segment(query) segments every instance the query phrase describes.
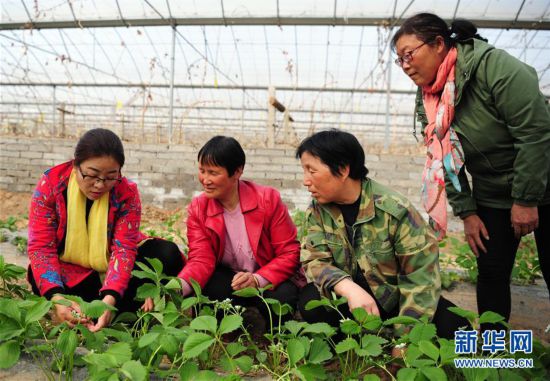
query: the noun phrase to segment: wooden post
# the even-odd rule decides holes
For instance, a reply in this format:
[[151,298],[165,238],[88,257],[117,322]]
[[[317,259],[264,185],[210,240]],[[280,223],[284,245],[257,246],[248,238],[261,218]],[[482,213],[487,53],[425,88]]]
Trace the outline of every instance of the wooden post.
[[268,89],[268,108],[267,123],[266,128],[267,126],[267,148],[274,148],[275,144],[275,114],[276,110],[273,104],[269,100],[274,99],[275,97],[275,88],[271,86]]

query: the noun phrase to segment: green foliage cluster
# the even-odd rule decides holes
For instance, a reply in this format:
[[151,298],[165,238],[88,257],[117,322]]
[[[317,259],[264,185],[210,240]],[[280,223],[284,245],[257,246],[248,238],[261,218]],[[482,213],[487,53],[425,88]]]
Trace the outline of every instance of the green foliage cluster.
[[[440,247],[450,246],[450,256],[442,256],[442,264],[444,268],[458,268],[460,272],[449,270],[442,271],[442,283],[444,288],[449,288],[454,281],[459,280],[464,280],[476,284],[478,272],[476,258],[467,243],[454,237],[448,237],[440,243]],[[533,284],[537,278],[542,278],[535,240],[531,234],[523,237],[521,241],[517,252],[516,259],[511,278],[514,284],[523,285]]]
[[[359,309],[353,310],[353,319],[342,318],[339,327],[332,327],[325,323],[310,324],[295,320],[283,322],[281,315],[291,311],[291,307],[264,296],[265,289],[244,289],[234,293],[239,296],[260,298],[270,311],[266,332],[260,340],[254,340],[244,325],[243,308],[235,305],[229,300],[214,302],[205,297],[197,284],[193,284],[195,296],[182,297],[180,280],[162,275],[162,265],[157,259],[150,260],[150,267],[143,264],[132,275],[149,281],[138,289],[137,299],[154,298],[154,311],[120,314],[110,327],[93,334],[84,326],[53,325],[47,315],[55,302],[34,296],[16,284],[26,274],[24,269],[4,262],[0,256],[0,273],[2,288],[0,299],[0,368],[8,368],[16,364],[23,352],[39,364],[48,379],[73,379],[75,367],[85,367],[89,380],[147,380],[151,376],[169,379],[177,377],[183,380],[239,380],[255,374],[267,374],[275,380],[460,380],[495,380],[502,379],[545,380],[549,375],[547,370],[550,365],[550,350],[536,341],[533,353],[520,355],[533,358],[535,367],[531,369],[498,370],[494,369],[455,369],[452,362],[456,357],[453,342],[436,337],[435,326],[424,319],[398,317],[384,321]],[[454,312],[467,318],[475,329],[483,322],[502,322],[502,317],[490,312],[481,315],[456,308]],[[78,298],[66,296],[80,304],[84,314],[92,318],[98,318],[108,306],[100,301],[87,303]],[[334,298],[310,302],[307,308],[322,307],[335,310],[347,300]],[[410,327],[407,333],[399,338],[392,337],[392,327],[397,324]],[[394,358],[391,353],[395,346],[407,348],[402,358]],[[500,351],[497,356],[511,356]],[[475,357],[485,356],[479,352]]]

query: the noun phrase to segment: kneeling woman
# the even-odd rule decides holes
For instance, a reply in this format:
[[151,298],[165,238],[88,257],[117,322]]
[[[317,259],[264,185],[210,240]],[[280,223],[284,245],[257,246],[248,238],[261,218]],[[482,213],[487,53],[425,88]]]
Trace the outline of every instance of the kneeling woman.
[[305,279],[299,271],[300,263],[299,256],[300,248],[297,239],[297,231],[279,194],[275,189],[240,179],[245,163],[245,154],[241,146],[233,137],[217,136],[207,142],[198,153],[199,180],[204,190],[202,194],[192,200],[188,208],[187,231],[189,246],[188,261],[179,276],[182,280],[184,296],[193,292],[189,282],[193,279],[203,288],[203,293],[214,300],[234,299],[240,305],[256,305],[265,318],[267,311],[258,299],[234,297],[233,291],[249,287],[261,288],[270,284],[274,287],[266,292],[264,296],[277,299],[282,303],[287,303],[295,308],[299,287],[305,283]]
[[[130,277],[136,260],[146,262],[144,258],[157,258],[162,262],[167,275],[176,276],[183,266],[183,256],[174,243],[154,238],[149,239],[140,233],[141,204],[137,186],[120,174],[125,158],[122,143],[116,134],[106,129],[94,129],[85,133],[77,144],[73,160],[56,166],[46,171],[38,183],[31,200],[29,215],[29,231],[28,254],[30,261],[28,278],[34,293],[52,300],[64,299],[61,294],[76,295],[89,302],[98,299],[117,308],[119,312],[153,309],[153,304],[150,298],[143,303],[134,301],[137,289],[144,281]],[[67,321],[70,325],[78,323],[86,324],[93,332],[108,325],[113,315],[108,310],[95,322],[79,317],[81,313],[79,305],[73,302],[71,306],[55,304],[55,315],[59,322]]]
[[299,307],[303,318],[310,323],[321,321],[337,326],[340,318],[338,312],[320,307],[307,311],[304,306],[311,300],[319,299],[321,293],[329,298],[332,291],[347,298],[348,308],[341,310],[345,314],[356,308],[364,308],[368,313],[381,316],[384,320],[398,315],[415,317],[428,316],[436,326],[439,337],[454,338],[454,331],[469,323],[446,309],[454,304],[440,296],[441,288],[438,258],[438,244],[432,231],[408,200],[398,193],[368,178],[368,171],[364,164],[365,156],[362,147],[353,135],[342,131],[331,130],[317,133],[305,139],[297,149],[297,156],[300,160],[304,173],[303,183],[312,194],[313,200],[306,213],[307,235],[303,240],[302,261],[307,278],[312,282],[306,286],[300,296]]

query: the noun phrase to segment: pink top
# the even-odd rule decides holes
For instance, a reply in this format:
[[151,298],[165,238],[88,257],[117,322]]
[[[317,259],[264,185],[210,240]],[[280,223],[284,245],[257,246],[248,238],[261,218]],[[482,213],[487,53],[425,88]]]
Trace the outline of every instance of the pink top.
[[[221,262],[222,265],[231,269],[236,272],[248,272],[255,273],[260,267],[256,261],[249,241],[245,223],[244,216],[241,210],[240,203],[234,210],[230,211],[224,209],[223,215],[225,228],[225,244],[224,253]],[[182,280],[182,289],[183,295],[189,295],[192,291],[191,286],[184,280]],[[259,274],[254,274],[258,282],[260,287],[264,287],[270,282]]]

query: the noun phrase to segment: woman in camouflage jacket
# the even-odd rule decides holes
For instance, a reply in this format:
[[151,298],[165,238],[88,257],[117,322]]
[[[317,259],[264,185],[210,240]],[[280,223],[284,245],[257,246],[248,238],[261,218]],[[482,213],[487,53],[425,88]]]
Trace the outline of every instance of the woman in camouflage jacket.
[[[436,326],[439,337],[453,338],[458,327],[467,326],[467,321],[449,312],[447,308],[453,304],[440,296],[441,287],[438,258],[438,245],[433,232],[417,211],[405,197],[367,177],[368,171],[364,165],[365,156],[362,147],[353,135],[342,131],[332,130],[317,133],[303,141],[296,151],[304,172],[304,184],[312,194],[313,200],[306,214],[307,233],[302,242],[301,261],[310,284],[304,288],[300,297],[299,306],[303,318],[309,322],[325,321],[332,325],[338,325],[339,313],[319,307],[308,311],[303,307],[311,300],[319,299],[321,294],[330,298],[331,293],[348,298],[348,308],[343,308],[341,312],[348,315],[354,308],[364,308],[368,313],[378,315],[385,319],[396,316],[428,317]],[[408,327],[396,327],[398,335]]]

